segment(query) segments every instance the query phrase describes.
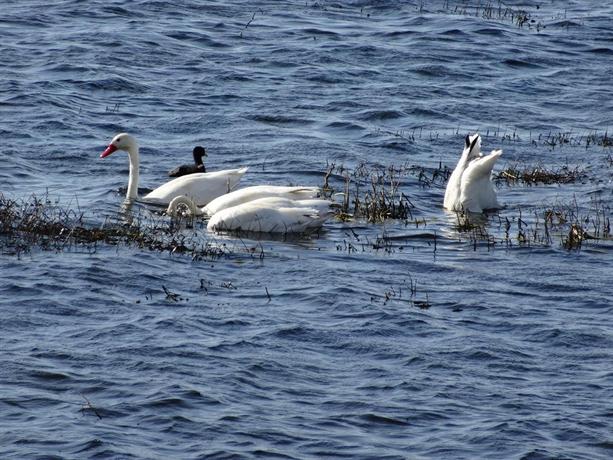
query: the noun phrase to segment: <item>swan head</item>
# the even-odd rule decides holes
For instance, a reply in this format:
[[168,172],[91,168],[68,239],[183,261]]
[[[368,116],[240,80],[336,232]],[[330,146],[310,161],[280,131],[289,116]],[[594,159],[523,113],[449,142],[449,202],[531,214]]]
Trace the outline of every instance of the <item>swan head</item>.
[[462,156],[466,156],[466,161],[469,162],[474,159],[482,156],[481,151],[481,139],[480,134],[476,133],[473,135],[467,135],[465,139],[465,143],[464,150]]
[[114,152],[118,150],[123,150],[129,152],[133,150],[138,147],[138,143],[134,137],[126,133],[121,133],[116,135],[108,146],[100,156],[100,158],[104,158],[110,155]]

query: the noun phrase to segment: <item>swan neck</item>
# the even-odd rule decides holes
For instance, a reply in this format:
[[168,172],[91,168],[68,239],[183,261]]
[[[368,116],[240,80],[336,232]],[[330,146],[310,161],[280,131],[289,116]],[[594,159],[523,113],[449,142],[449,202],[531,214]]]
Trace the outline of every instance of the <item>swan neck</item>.
[[127,200],[133,200],[137,199],[138,194],[139,172],[139,149],[137,145],[135,146],[130,146],[127,151],[128,153],[130,165],[129,168],[129,179],[126,197]]
[[177,213],[177,209],[179,205],[185,205],[188,209],[189,213],[193,216],[201,216],[204,212],[202,209],[198,208],[196,204],[189,197],[181,195],[174,198],[170,203],[167,209],[167,214],[175,216]]

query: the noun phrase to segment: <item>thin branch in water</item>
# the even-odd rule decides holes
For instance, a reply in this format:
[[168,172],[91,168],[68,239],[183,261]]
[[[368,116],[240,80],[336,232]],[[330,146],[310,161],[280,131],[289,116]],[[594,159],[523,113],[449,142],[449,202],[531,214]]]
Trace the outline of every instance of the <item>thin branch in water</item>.
[[86,404],[84,404],[81,408],[81,412],[86,412],[84,411],[89,410],[92,411],[101,421],[102,417],[98,411],[91,403],[87,397],[83,394],[81,393],[82,398],[85,400]]

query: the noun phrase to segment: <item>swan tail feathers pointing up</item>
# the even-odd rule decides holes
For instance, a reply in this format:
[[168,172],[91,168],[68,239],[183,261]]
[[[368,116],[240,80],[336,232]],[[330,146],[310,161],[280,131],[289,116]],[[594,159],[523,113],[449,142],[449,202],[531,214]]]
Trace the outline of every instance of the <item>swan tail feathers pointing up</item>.
[[498,149],[499,150],[494,150],[488,155],[480,157],[472,161],[471,162],[466,170],[472,170],[472,173],[481,174],[485,175],[491,172],[495,164],[498,159],[502,154],[502,150]]

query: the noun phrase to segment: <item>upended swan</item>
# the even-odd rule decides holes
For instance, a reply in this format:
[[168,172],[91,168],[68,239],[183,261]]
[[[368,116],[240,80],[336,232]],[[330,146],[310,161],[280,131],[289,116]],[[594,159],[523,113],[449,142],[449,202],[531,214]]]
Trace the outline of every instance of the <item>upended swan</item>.
[[[173,198],[182,195],[188,196],[198,205],[202,206],[233,189],[238,183],[248,168],[244,167],[239,169],[232,169],[206,173],[195,173],[173,179],[150,192],[142,198],[148,202],[167,205]],[[104,158],[119,150],[123,150],[128,153],[130,165],[128,186],[126,195],[126,199],[131,201],[137,199],[139,175],[139,148],[138,143],[134,137],[126,133],[120,133],[114,137],[109,145],[99,157]]]
[[444,200],[444,207],[449,210],[456,211],[465,211],[473,213],[481,213],[485,210],[500,208],[491,179],[491,173],[496,162],[502,153],[502,150],[494,150],[488,155],[484,156],[481,152],[481,138],[479,134],[465,137],[465,146],[459,161],[447,184]]
[[[257,199],[221,209],[212,216],[207,225],[207,231],[237,231],[271,233],[301,233],[311,231],[321,227],[325,221],[333,215],[334,202],[323,199],[295,199],[271,196]],[[205,214],[204,208],[198,209],[188,197],[177,197],[170,203],[167,213],[175,216],[179,205],[185,205],[192,215],[201,215]]]

